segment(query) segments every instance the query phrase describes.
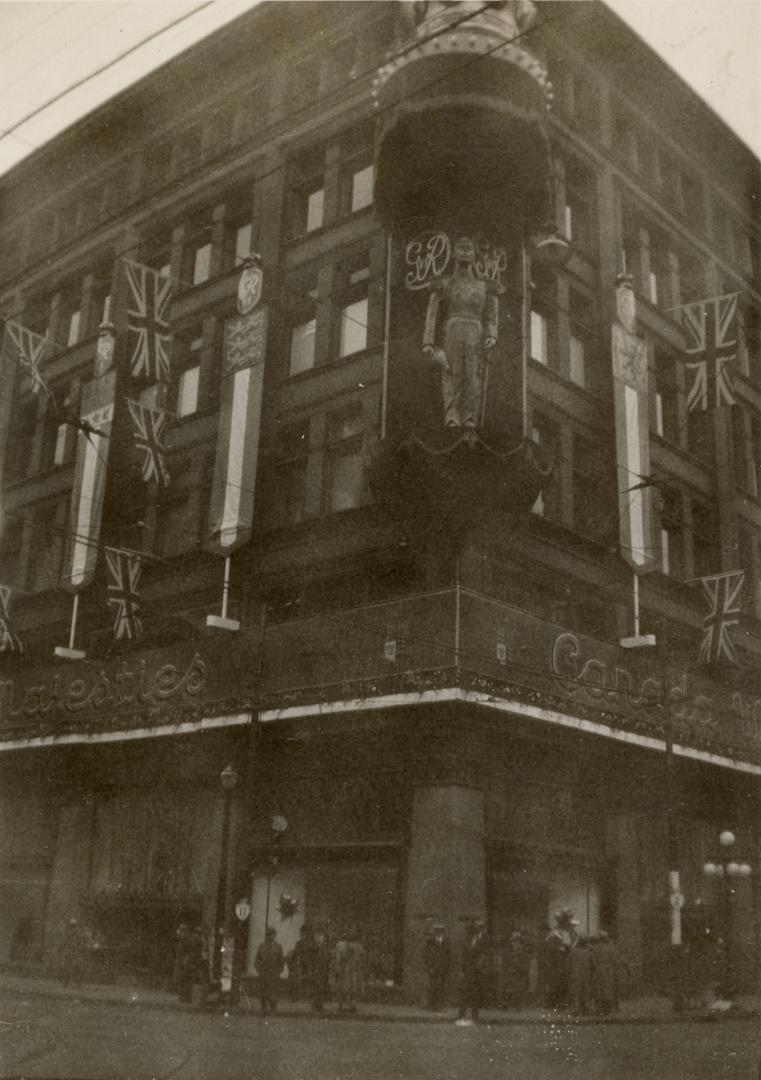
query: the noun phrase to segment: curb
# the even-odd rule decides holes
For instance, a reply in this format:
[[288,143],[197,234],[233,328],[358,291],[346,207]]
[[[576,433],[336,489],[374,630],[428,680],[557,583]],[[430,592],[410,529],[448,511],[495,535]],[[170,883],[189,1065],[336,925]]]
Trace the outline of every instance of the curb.
[[[242,1018],[263,1022],[294,1020],[316,1022],[327,1021],[335,1023],[372,1022],[453,1025],[456,1015],[429,1014],[410,1010],[409,1014],[373,1011],[371,1006],[348,1016],[334,1011],[318,1013],[284,1009],[265,1019],[256,1008],[238,1004],[225,1007],[219,1004],[196,1005],[173,1001],[155,1001],[107,996],[78,995],[74,992],[62,992],[54,987],[19,987],[4,985],[2,991],[20,998],[29,997],[71,1001],[79,1005],[91,1004],[209,1016],[217,1016],[225,1019]],[[532,1012],[494,1015],[485,1014],[478,1027],[509,1026],[610,1026],[655,1024],[670,1025],[690,1023],[717,1023],[729,1020],[752,1020],[761,1016],[761,1008],[741,1007],[720,1013],[706,1009],[638,1016],[622,1014],[576,1017],[563,1012],[555,1015]]]

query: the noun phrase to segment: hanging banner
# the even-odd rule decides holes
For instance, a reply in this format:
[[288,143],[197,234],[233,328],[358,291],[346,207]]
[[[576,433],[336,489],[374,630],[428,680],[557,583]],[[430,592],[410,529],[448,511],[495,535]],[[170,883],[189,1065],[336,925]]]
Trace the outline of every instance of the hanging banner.
[[77,445],[66,554],[61,580],[62,587],[75,592],[89,585],[93,579],[97,562],[110,447],[110,439],[114,410],[114,400],[116,373],[111,371],[101,377],[87,383],[83,387],[80,423],[77,427]]
[[262,307],[247,314],[229,319],[225,326],[223,376],[220,397],[219,425],[214,476],[210,504],[209,533],[209,549],[225,556],[249,541],[252,529],[263,394],[264,366],[267,332],[267,309]]
[[621,555],[637,574],[652,572],[657,567],[653,541],[652,486],[641,482],[650,476],[650,441],[648,407],[648,359],[646,341],[636,333],[636,303],[631,277],[623,275],[616,279],[616,318],[612,325],[612,354],[618,502],[619,510],[619,541]]

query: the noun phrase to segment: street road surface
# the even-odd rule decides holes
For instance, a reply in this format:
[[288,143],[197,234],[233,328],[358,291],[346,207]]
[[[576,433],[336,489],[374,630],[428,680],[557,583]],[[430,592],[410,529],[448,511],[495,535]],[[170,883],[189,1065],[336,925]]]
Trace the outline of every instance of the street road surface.
[[498,1080],[713,1080],[758,1080],[761,1039],[758,1020],[726,1020],[712,1022],[557,1025],[517,1024],[457,1028],[450,1022],[390,1021],[279,1016],[265,1022],[256,1015],[195,1013],[0,993],[0,1077],[33,1080],[267,1080]]

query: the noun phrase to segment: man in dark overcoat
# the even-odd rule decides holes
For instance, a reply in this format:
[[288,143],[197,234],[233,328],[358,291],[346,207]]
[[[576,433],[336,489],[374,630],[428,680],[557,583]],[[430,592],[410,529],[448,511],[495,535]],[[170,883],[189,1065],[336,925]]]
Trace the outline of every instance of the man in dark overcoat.
[[276,1010],[280,975],[284,966],[285,960],[282,948],[276,940],[276,931],[274,927],[268,927],[265,932],[265,940],[258,947],[255,959],[255,967],[258,977],[258,989],[263,1017]]
[[[462,955],[461,993],[458,1016],[456,1022],[458,1026],[469,1026],[478,1021],[480,1008],[484,1002],[488,988],[491,954],[484,923],[481,919],[475,919],[470,924],[464,943]],[[469,1010],[471,1015],[467,1016]]]
[[424,962],[428,976],[428,1008],[434,1012],[440,1012],[445,1001],[451,961],[451,946],[443,924],[438,923],[433,926],[431,935],[426,938],[424,949]]

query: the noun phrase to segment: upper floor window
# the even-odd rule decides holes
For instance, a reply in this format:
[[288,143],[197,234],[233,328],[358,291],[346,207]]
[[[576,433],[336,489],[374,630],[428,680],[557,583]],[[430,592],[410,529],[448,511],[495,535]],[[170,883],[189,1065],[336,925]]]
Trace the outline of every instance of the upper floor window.
[[593,222],[595,218],[593,210],[593,181],[590,172],[572,158],[566,162],[565,173],[565,235],[580,250],[591,252],[594,244]]
[[290,231],[293,238],[312,232],[322,227],[324,223],[325,190],[324,183],[324,161],[321,153],[314,153],[302,159],[297,165],[290,193]]
[[176,379],[176,391],[174,409],[177,419],[191,415],[198,411],[201,364],[203,341],[202,329],[198,327],[176,339],[178,344],[173,364],[173,374]]
[[340,296],[339,304],[338,351],[339,356],[343,357],[365,349],[368,343],[368,285],[370,273],[368,265],[360,265],[346,271],[343,283],[339,282]]
[[252,253],[252,222],[248,220],[237,225],[234,229],[233,247],[234,261],[234,265],[239,265]]
[[547,365],[549,360],[548,337],[549,326],[547,316],[539,311],[532,309],[530,313],[530,357],[542,364]]
[[655,355],[655,430],[658,435],[675,443],[679,442],[679,421],[678,406],[677,369],[675,360],[669,354],[657,349]]
[[591,301],[575,291],[570,292],[569,379],[581,387],[588,387],[590,382],[590,365],[594,325],[594,309]]
[[713,450],[714,446],[713,437],[712,412],[694,409],[687,413],[687,443],[689,452],[696,457],[706,465],[712,465],[714,455]]
[[755,474],[751,472],[749,456],[750,444],[750,419],[745,409],[738,402],[730,411],[732,428],[733,462],[735,481],[740,488],[755,493]]
[[167,227],[154,232],[145,238],[142,244],[142,261],[163,276],[170,276],[171,270],[171,257],[172,245],[171,232]]
[[661,568],[663,573],[681,579],[684,575],[684,532],[681,494],[673,489],[663,488],[660,492],[657,501],[660,523]]
[[315,267],[310,267],[300,273],[293,275],[288,284],[288,299],[290,310],[288,338],[289,356],[289,375],[295,375],[314,367],[316,360],[316,344],[317,322],[316,312],[317,290],[317,276]]
[[679,253],[679,280],[680,302],[684,304],[702,300],[705,296],[705,279],[704,264],[699,257],[690,252],[684,250]]
[[21,569],[24,523],[21,518],[4,516],[2,532],[0,536],[0,565],[2,569],[2,583],[20,588],[24,585],[21,579]]
[[363,490],[362,444],[363,418],[361,408],[330,416],[328,424],[328,446],[325,465],[326,476],[325,497],[326,512],[333,513],[359,506]]
[[572,480],[573,484],[573,516],[574,530],[586,537],[600,538],[606,535],[609,527],[610,497],[604,469],[604,457],[599,446],[578,435],[573,440]]
[[693,548],[694,570],[696,576],[703,576],[719,573],[721,569],[719,554],[718,533],[716,516],[713,509],[702,504],[693,503],[692,510],[692,542]]
[[183,271],[183,279],[189,284],[196,286],[204,283],[209,279],[211,272],[212,245],[211,240],[211,225],[208,219],[199,217],[192,220],[189,224],[184,248]]
[[306,515],[307,476],[309,445],[309,420],[304,420],[286,427],[279,432],[275,441],[275,466],[272,477],[271,498],[272,514],[276,525],[296,524],[304,520]]
[[61,299],[60,313],[58,322],[59,330],[57,336],[61,346],[70,347],[76,344],[80,340],[81,322],[81,289],[78,283],[65,291]]
[[11,414],[6,445],[5,474],[8,482],[14,482],[28,476],[31,468],[37,431],[38,402],[36,397],[25,401],[17,402]]
[[751,426],[751,468],[752,492],[757,498],[761,498],[761,419],[756,414],[752,414],[750,418]]
[[[532,512],[538,516],[552,520],[556,520],[559,515],[559,488],[556,469],[544,482],[543,488],[532,507]],[[532,438],[541,448],[547,459],[552,459],[557,452],[559,442],[559,433],[557,425],[535,414],[532,427]]]
[[350,209],[352,213],[357,212],[371,205],[373,201],[374,169],[373,164],[367,164],[353,172],[351,179],[351,200]]

